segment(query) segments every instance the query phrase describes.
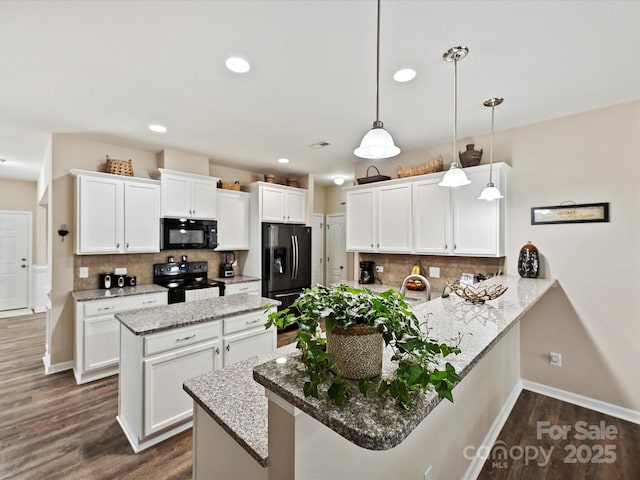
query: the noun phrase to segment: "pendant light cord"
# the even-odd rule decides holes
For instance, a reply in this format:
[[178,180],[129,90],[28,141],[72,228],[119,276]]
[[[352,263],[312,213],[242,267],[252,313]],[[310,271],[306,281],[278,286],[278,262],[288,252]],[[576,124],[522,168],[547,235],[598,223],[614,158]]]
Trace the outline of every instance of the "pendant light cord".
[[377,5],[377,28],[376,59],[376,124],[379,120],[379,76],[380,52],[380,8],[381,0],[378,0]]
[[490,155],[490,179],[489,183],[492,187],[493,186],[492,177],[492,170],[493,152],[493,148],[494,126],[494,117],[495,105],[492,105],[491,129],[490,150],[491,148]]
[[453,166],[457,166],[457,113],[458,109],[457,90],[457,66],[458,58],[456,53],[454,59],[454,128],[453,151]]

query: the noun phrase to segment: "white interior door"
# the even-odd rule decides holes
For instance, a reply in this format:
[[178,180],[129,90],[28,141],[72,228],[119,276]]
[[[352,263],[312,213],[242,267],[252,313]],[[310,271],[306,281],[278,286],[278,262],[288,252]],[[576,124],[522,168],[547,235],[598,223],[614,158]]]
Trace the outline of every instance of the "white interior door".
[[327,240],[327,262],[326,260],[327,269],[328,285],[343,282],[347,280],[347,270],[345,218],[345,214],[329,214],[326,216]]
[[324,284],[324,276],[323,272],[324,264],[324,214],[318,213],[313,213],[312,234],[312,259],[311,266],[312,270],[311,277],[311,285]]
[[0,311],[5,310],[23,309],[28,307],[29,278],[31,243],[30,233],[31,229],[31,212],[12,212],[2,211],[0,215]]

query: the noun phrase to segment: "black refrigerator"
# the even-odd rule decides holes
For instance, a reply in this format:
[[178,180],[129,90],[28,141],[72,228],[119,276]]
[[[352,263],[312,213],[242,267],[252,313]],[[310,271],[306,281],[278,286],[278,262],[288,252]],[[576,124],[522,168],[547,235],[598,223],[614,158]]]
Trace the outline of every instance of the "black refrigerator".
[[310,287],[311,281],[311,226],[274,223],[262,223],[262,296],[279,300],[282,304],[279,310],[290,306],[304,289]]

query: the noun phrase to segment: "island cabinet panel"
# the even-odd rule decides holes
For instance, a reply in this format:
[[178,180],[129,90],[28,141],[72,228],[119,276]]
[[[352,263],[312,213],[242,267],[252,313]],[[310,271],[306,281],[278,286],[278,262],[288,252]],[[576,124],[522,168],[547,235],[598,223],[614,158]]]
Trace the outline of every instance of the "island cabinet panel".
[[160,186],[157,181],[127,177],[123,178],[115,175],[73,170],[72,174],[76,175],[76,198],[75,215],[77,227],[75,238],[75,254],[151,253],[159,251]]
[[218,251],[245,250],[249,250],[249,203],[250,197],[249,193],[220,189],[216,192],[216,205],[218,224]]
[[167,217],[210,219],[216,219],[216,191],[219,178],[159,169],[162,191],[162,216]]
[[116,297],[87,301],[75,301],[75,324],[74,375],[77,383],[81,384],[118,373],[120,345],[120,322],[114,317],[116,313],[130,310],[154,307],[167,304],[167,292]]
[[224,320],[224,365],[225,367],[246,359],[252,356],[270,352],[275,350],[277,342],[276,330],[273,328],[265,330],[264,325],[267,320],[267,314],[260,311],[249,313],[228,318]]
[[219,357],[221,342],[219,339],[193,346],[153,356],[143,361],[145,391],[144,418],[143,436],[148,436],[180,423],[192,419],[192,400],[182,389],[183,382],[192,376],[202,374],[221,367]]

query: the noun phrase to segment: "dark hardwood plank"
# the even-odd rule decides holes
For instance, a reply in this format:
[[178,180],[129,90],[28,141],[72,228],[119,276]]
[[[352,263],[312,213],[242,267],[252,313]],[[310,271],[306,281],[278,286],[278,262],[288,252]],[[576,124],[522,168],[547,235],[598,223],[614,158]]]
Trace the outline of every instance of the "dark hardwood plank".
[[[522,479],[527,480],[563,480],[570,479],[593,480],[631,480],[640,478],[640,426],[617,418],[525,390],[521,393],[490,454],[478,478],[484,480]],[[501,460],[498,453],[508,451],[505,460]]]

